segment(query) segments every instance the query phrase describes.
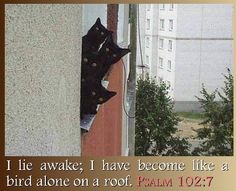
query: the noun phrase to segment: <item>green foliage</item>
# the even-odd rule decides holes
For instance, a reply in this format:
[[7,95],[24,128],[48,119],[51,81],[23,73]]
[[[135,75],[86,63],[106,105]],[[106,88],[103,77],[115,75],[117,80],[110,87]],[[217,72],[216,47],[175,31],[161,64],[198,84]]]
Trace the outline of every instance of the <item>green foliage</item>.
[[144,156],[169,155],[188,155],[188,151],[189,145],[186,139],[181,139],[173,135],[177,132],[176,126],[180,120],[176,114],[173,110],[173,103],[172,99],[168,95],[168,88],[163,82],[159,85],[155,84],[155,82],[151,80],[147,77],[144,79],[139,79],[137,83],[136,100],[136,122],[135,145],[135,155]]
[[[212,93],[207,92],[204,85],[201,92],[202,98],[197,97],[204,111],[204,116],[205,120],[200,124],[204,124],[204,128],[196,130],[197,134],[197,139],[201,139],[201,143],[199,147],[195,148],[192,154],[194,155],[219,156],[229,156],[233,155],[233,76],[228,69],[228,75],[224,75],[225,77],[225,83],[224,81],[225,87],[221,89],[223,90],[223,94],[216,90]],[[216,98],[217,94],[221,100],[217,101],[216,102]]]

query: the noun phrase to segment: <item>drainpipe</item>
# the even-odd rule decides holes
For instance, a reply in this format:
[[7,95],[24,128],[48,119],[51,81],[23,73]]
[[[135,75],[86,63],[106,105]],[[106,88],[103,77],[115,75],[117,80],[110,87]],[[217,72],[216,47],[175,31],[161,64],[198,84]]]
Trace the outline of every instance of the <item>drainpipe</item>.
[[129,118],[128,123],[129,127],[128,134],[129,156],[134,156],[135,146],[135,117],[134,119],[135,113],[136,93],[136,53],[137,33],[137,5],[135,4],[130,4],[130,47],[129,47],[131,51],[130,58],[130,71],[128,79],[127,89],[128,103],[130,107],[129,114]]

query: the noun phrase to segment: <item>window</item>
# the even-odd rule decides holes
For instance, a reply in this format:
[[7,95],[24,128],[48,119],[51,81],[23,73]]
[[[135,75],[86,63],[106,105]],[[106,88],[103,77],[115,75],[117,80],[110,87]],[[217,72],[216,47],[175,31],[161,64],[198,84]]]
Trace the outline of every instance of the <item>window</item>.
[[169,9],[171,11],[173,11],[174,7],[174,4],[170,4]]
[[146,27],[148,27],[145,29],[150,30],[150,19],[147,19]]
[[165,4],[160,4],[160,10],[165,10]]
[[172,31],[173,29],[173,20],[169,20],[169,31]]
[[164,39],[159,39],[159,48],[162,49],[164,48]]
[[164,30],[164,19],[160,19],[160,30]]
[[166,81],[166,84],[168,88],[169,90],[171,86],[171,82],[170,81]]
[[145,62],[148,67],[149,65],[149,57],[150,56],[146,55],[146,59]]
[[150,37],[146,37],[146,47],[149,47],[150,45]]
[[124,4],[120,4],[119,6],[118,15],[118,19],[119,21],[117,27],[117,42],[120,43],[126,42],[127,37],[125,36],[127,31],[126,32],[126,27],[125,27],[127,22],[125,18],[126,18],[126,9]]
[[149,11],[151,10],[151,4],[147,4],[146,6],[146,10]]
[[171,66],[172,68],[171,64],[172,64],[170,59],[169,61],[168,59],[167,67],[168,71],[171,71]]
[[163,58],[159,57],[159,67],[162,68],[163,68]]
[[162,77],[158,77],[158,81],[159,83],[163,82],[163,78]]
[[172,40],[169,40],[168,43],[168,51],[172,51]]

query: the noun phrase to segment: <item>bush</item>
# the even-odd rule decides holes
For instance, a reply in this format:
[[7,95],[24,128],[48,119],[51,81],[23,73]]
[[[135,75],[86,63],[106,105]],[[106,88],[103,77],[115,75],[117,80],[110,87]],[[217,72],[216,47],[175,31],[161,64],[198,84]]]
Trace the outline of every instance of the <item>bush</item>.
[[[197,97],[204,111],[204,116],[205,120],[200,124],[204,124],[204,128],[196,130],[197,134],[197,139],[201,140],[202,142],[199,147],[195,148],[192,154],[195,155],[218,156],[229,156],[233,155],[233,76],[228,69],[228,75],[224,75],[225,79],[224,83],[226,87],[222,88],[224,94],[222,94],[217,90],[211,93],[207,92],[204,85],[201,92],[202,98]],[[216,98],[217,94],[221,100],[217,101],[216,102]]]
[[174,135],[177,130],[176,126],[180,120],[176,114],[173,110],[173,103],[172,99],[168,95],[168,88],[164,82],[158,85],[147,76],[145,79],[139,79],[137,83],[136,100],[136,116],[135,151],[135,155],[143,156],[170,155],[188,155],[189,144],[186,139],[181,139]]

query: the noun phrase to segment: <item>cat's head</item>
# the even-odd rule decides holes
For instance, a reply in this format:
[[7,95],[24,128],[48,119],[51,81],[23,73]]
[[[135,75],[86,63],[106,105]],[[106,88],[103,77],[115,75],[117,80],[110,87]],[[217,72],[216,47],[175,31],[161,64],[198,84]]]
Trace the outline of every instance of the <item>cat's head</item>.
[[117,62],[124,56],[130,52],[131,52],[130,49],[122,48],[115,44],[112,38],[112,35],[109,35],[104,43],[101,48],[99,52],[99,55],[106,59],[110,64],[113,64]]
[[96,22],[95,23],[89,30],[87,34],[87,37],[92,39],[90,39],[91,42],[96,44],[96,45],[100,44],[99,45],[104,42],[104,41],[108,36],[112,34],[112,31],[110,31],[103,26],[101,22],[100,18],[97,18]]

